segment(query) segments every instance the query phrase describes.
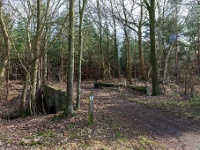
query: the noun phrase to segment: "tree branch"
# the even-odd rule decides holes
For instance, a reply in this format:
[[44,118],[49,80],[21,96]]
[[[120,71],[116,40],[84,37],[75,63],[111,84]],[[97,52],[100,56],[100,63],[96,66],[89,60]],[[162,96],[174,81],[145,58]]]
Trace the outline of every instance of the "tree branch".
[[150,10],[150,4],[146,1],[148,0],[144,0],[144,2],[146,6],[148,11]]

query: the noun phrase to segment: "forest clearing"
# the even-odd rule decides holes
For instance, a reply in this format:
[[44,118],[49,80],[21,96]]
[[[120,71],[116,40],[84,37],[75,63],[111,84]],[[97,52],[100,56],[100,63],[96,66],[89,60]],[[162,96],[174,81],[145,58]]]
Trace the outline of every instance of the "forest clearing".
[[135,149],[141,150],[145,149],[184,150],[200,150],[200,140],[200,0],[194,0],[24,0],[0,0],[0,137],[0,150],[15,149],[34,149],[71,150],[75,149],[124,150]]
[[[50,149],[54,150],[75,149],[97,149],[102,150],[117,149],[122,150],[127,149],[161,149],[165,150],[172,149],[176,150],[180,149],[187,150],[198,150],[200,147],[199,143],[200,135],[200,112],[198,108],[200,104],[199,100],[191,100],[187,99],[181,100],[179,96],[169,97],[171,96],[159,96],[155,97],[143,95],[126,88],[94,88],[94,82],[83,82],[81,88],[82,90],[81,107],[83,109],[75,111],[72,117],[59,120],[55,120],[56,116],[60,114],[60,112],[56,114],[41,114],[36,116],[23,118],[9,119],[9,115],[16,114],[19,110],[20,98],[16,95],[20,94],[19,88],[23,88],[19,81],[11,87],[14,92],[7,102],[2,101],[0,106],[1,110],[0,116],[5,116],[7,120],[1,119],[0,126],[1,131],[0,136],[0,143],[1,149]],[[88,100],[91,90],[94,94],[94,123],[91,125],[88,124]],[[63,87],[63,84],[56,84],[59,88]],[[192,102],[190,106],[189,104],[193,101],[195,105]]]

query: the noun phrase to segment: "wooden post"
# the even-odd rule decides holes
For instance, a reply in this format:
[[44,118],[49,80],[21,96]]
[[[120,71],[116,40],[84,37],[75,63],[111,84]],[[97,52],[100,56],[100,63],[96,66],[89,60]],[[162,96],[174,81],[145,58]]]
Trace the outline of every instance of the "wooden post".
[[148,85],[146,88],[146,95],[149,96],[150,96],[150,89]]
[[93,92],[91,92],[89,98],[89,118],[88,122],[89,120],[89,125],[92,125],[94,121],[93,120],[93,111],[94,111],[93,107],[93,103],[94,97]]

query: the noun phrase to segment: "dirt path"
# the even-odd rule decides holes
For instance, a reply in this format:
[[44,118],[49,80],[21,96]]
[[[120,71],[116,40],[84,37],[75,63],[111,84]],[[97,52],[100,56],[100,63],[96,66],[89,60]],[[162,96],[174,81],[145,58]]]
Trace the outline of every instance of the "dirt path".
[[[0,119],[0,150],[16,149],[40,149],[47,150],[68,149],[72,150],[83,149],[95,149],[100,150],[104,149],[113,150],[125,150],[134,149],[139,150],[144,149],[185,150],[200,150],[200,124],[191,120],[184,120],[162,112],[161,110],[150,108],[146,106],[131,102],[126,99],[129,97],[136,97],[137,95],[123,89],[93,89],[93,82],[82,83],[82,94],[81,109],[75,113],[73,117],[60,120],[51,120],[55,118],[55,114],[43,115],[34,116],[34,117],[19,118],[12,120],[6,120]],[[94,115],[95,121],[92,126],[88,126],[88,100],[89,94],[93,91],[94,93]],[[14,98],[14,99],[5,103],[0,103],[1,112],[2,111],[8,112],[14,110],[16,106],[19,106],[20,99]],[[148,97],[140,96],[139,99],[144,100]],[[17,92],[13,90],[13,96]]]
[[116,88],[116,91],[103,89],[93,89],[91,84],[91,87],[83,88],[83,91],[88,92],[93,91],[95,96],[95,107],[96,113],[105,113],[105,117],[114,116],[119,119],[120,123],[125,123],[131,129],[138,131],[138,134],[144,135],[148,137],[152,138],[158,143],[164,145],[167,149],[184,150],[200,150],[200,124],[190,120],[184,120],[165,113],[163,113],[159,110],[151,108],[127,101],[126,97],[120,96],[119,92]]

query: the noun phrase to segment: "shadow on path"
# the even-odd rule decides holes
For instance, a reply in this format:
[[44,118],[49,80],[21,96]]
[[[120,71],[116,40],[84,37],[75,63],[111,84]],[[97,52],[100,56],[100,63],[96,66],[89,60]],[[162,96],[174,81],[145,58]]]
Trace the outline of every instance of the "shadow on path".
[[153,109],[148,107],[139,105],[134,103],[124,102],[124,104],[120,105],[116,105],[109,108],[112,111],[116,114],[130,126],[136,127],[138,131],[142,130],[142,133],[148,135],[148,136],[152,136],[157,140],[166,145],[170,148],[176,149],[199,150],[200,148],[200,134],[199,123],[195,123],[194,121],[188,120],[182,120],[177,118],[173,116],[170,116],[167,114],[162,113],[160,110]]
[[99,111],[105,112],[109,114],[114,114],[118,120],[128,125],[129,129],[133,128],[138,131],[139,134],[145,135],[149,137],[153,137],[158,143],[163,144],[169,149],[184,150],[200,150],[200,123],[192,120],[185,120],[181,119],[169,114],[165,113],[158,109],[150,108],[146,106],[137,104],[133,102],[129,102],[126,98],[117,96],[113,96],[113,94],[110,94],[108,90],[102,89],[95,89],[87,87],[88,88],[84,90],[89,90],[95,92],[95,102],[96,106],[103,105],[103,109],[98,109],[98,106],[96,111],[99,113]]

